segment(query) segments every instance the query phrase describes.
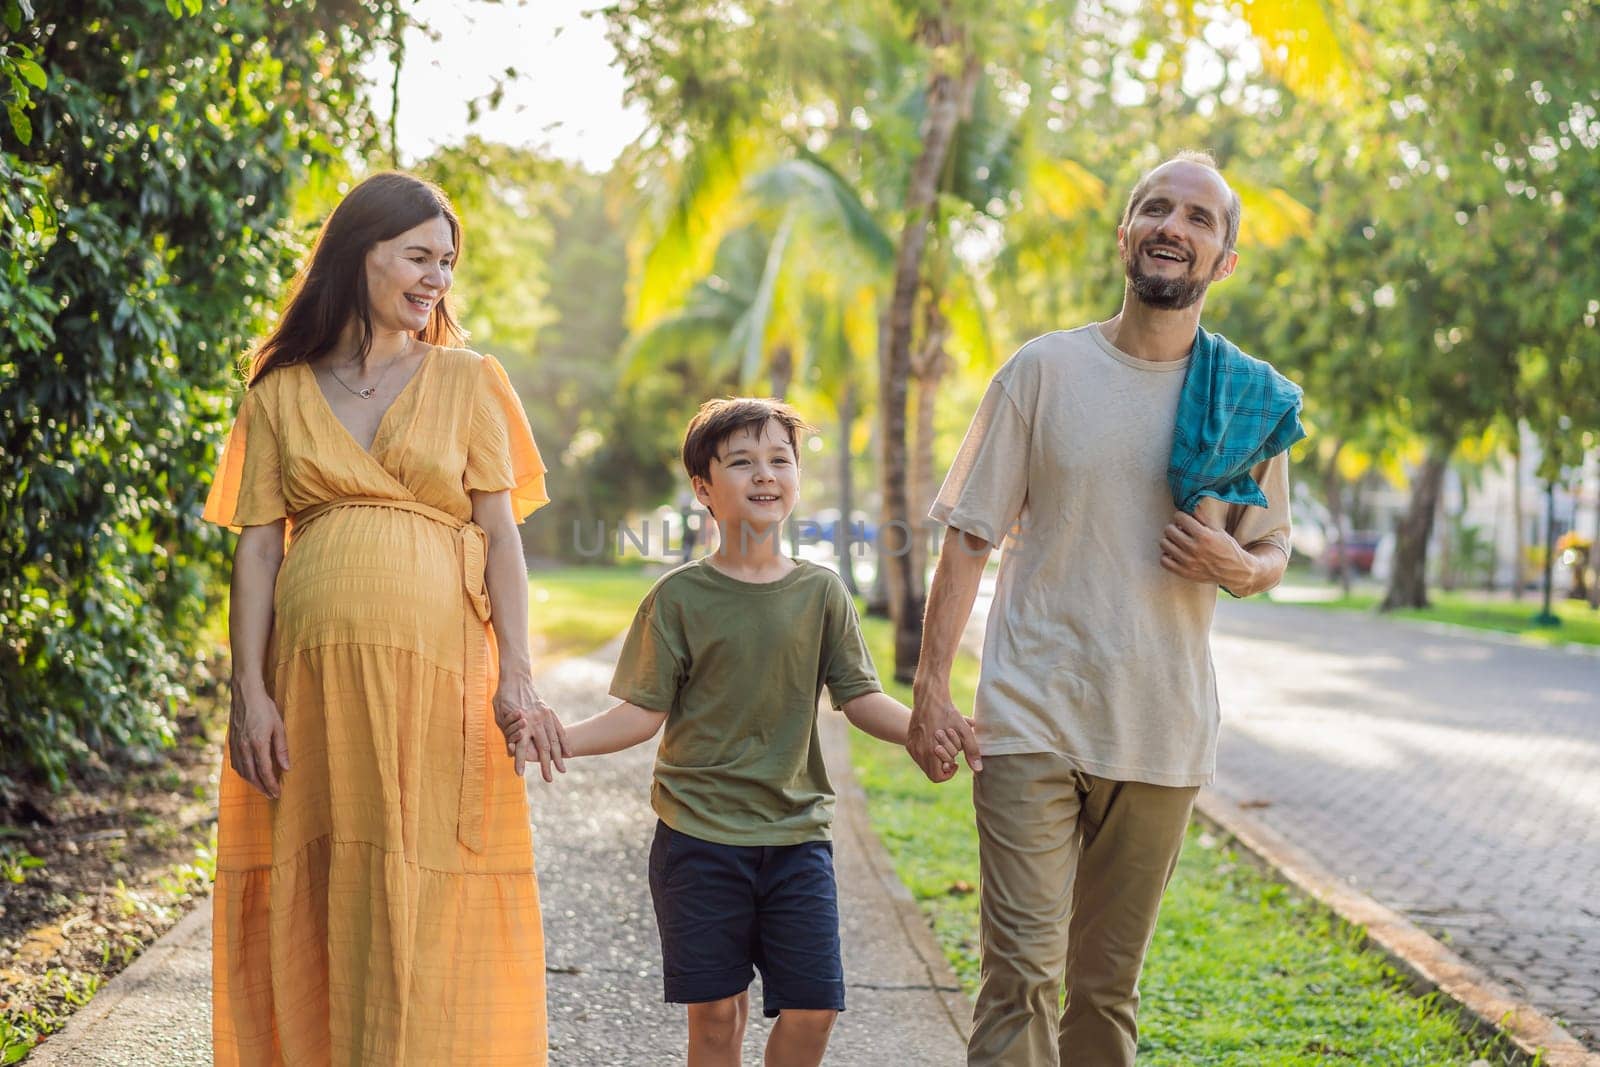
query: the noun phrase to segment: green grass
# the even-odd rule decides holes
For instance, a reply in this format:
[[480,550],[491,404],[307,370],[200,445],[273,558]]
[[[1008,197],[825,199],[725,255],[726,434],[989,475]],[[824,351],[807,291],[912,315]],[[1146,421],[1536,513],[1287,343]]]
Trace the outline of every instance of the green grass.
[[0,1064],[7,1065],[21,1061],[42,1040],[64,1026],[71,1012],[87,1004],[100,989],[104,981],[99,974],[76,972],[63,968],[51,968],[34,991],[35,1000],[13,1007],[9,1005],[4,1013],[0,1013]]
[[[1468,1064],[1480,1057],[1497,1064],[1510,1057],[1499,1041],[1490,1049],[1461,1034],[1451,1006],[1406,992],[1381,956],[1359,949],[1359,936],[1318,905],[1292,892],[1208,834],[1193,827],[1163,909],[1142,982],[1140,1064]],[[898,873],[923,909],[964,988],[973,993],[977,977],[977,847],[967,774],[940,787],[929,783],[901,751],[853,731],[852,752],[858,776],[868,796],[871,822],[893,858]],[[863,619],[868,645],[881,668],[892,662],[892,637],[886,621]],[[974,658],[961,656],[951,684],[957,705],[970,708],[978,672]],[[909,688],[889,683],[890,692],[909,704]]]
[[[1552,611],[1561,621],[1560,626],[1546,627],[1537,625],[1534,620],[1542,610],[1542,599],[1531,596],[1519,602],[1484,598],[1470,593],[1433,591],[1429,595],[1432,607],[1422,610],[1404,609],[1388,613],[1391,618],[1439,622],[1518,635],[1529,641],[1550,644],[1569,644],[1600,645],[1600,611],[1589,608],[1586,602],[1561,598],[1552,600]],[[1331,600],[1294,600],[1307,606],[1349,611],[1374,611],[1382,598],[1382,593],[1361,592]]]
[[530,579],[529,617],[535,658],[544,663],[593,651],[621,633],[631,622],[639,602],[655,580],[652,573],[639,566],[622,565],[609,567],[570,567],[532,572]]

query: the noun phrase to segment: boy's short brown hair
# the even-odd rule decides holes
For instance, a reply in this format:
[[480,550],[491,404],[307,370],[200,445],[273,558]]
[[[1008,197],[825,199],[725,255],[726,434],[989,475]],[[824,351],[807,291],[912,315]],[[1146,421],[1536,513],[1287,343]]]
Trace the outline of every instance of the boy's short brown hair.
[[770,420],[777,420],[786,432],[797,462],[800,451],[800,436],[806,432],[815,432],[791,406],[774,398],[727,397],[705,401],[690,422],[682,445],[682,462],[690,477],[709,479],[711,462],[725,442],[735,433],[743,429],[760,429]]

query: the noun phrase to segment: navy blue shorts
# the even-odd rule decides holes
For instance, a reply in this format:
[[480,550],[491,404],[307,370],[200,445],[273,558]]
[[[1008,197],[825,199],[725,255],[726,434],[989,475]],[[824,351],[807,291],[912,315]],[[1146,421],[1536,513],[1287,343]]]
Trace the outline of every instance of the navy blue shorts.
[[764,1014],[772,1018],[785,1009],[844,1010],[844,992],[832,842],[822,841],[783,846],[737,846],[708,842],[676,831],[658,821],[649,859],[649,880],[662,946],[666,1002],[703,1003],[733,997],[747,990],[757,968],[763,978]]

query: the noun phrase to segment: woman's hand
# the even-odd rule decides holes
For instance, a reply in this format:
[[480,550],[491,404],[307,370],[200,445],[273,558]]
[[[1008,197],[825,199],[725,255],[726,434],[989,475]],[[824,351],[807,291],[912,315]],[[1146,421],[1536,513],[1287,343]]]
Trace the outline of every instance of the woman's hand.
[[563,725],[553,709],[539,697],[530,678],[509,678],[502,681],[494,699],[495,718],[506,737],[508,750],[514,757],[516,774],[523,775],[526,763],[537,760],[546,783],[554,780],[553,771],[565,773],[564,761],[570,752]]
[[285,726],[279,710],[260,683],[248,684],[235,679],[231,683],[231,706],[227,742],[232,767],[247,783],[271,799],[278,799],[280,792],[279,775],[290,768]]

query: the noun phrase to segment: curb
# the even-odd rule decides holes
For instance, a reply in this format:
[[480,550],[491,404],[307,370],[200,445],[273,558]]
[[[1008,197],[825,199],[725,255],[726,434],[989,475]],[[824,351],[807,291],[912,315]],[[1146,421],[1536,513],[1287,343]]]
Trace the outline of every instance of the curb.
[[[28,1064],[46,1067],[50,1065],[82,1063],[89,1050],[95,1050],[105,1043],[95,1036],[100,1027],[111,1025],[111,1017],[124,1008],[125,1002],[142,994],[160,979],[162,972],[173,966],[180,954],[193,949],[196,938],[200,938],[200,950],[209,956],[211,941],[208,932],[212,919],[213,898],[208,894],[171,928],[148,947],[124,970],[113,976],[91,1000],[73,1013],[64,1028],[46,1038],[25,1057]],[[205,1007],[208,1017],[210,1007],[208,999]]]
[[1589,1051],[1548,1016],[1396,912],[1340,880],[1306,852],[1210,787],[1203,789],[1195,807],[1198,817],[1231,837],[1284,880],[1333,910],[1343,921],[1363,931],[1365,942],[1382,952],[1413,984],[1448,997],[1485,1032],[1504,1034],[1526,1056],[1545,1067],[1600,1067],[1600,1055]]
[[1573,641],[1559,642],[1544,642],[1523,637],[1518,633],[1435,620],[1384,616],[1372,609],[1350,608],[1330,608],[1311,600],[1275,599],[1270,592],[1258,596],[1261,602],[1277,607],[1302,608],[1319,611],[1386,619],[1396,625],[1418,630],[1442,637],[1471,639],[1508,647],[1543,650],[1583,658],[1600,659],[1600,646]]
[[884,896],[890,900],[898,926],[926,974],[927,986],[938,998],[943,1014],[964,1049],[967,1041],[973,1006],[963,991],[914,898],[895,872],[887,851],[868,821],[866,797],[856,777],[849,755],[843,717],[830,708],[823,713],[824,729],[833,719],[832,733],[844,749],[836,771],[830,764],[830,771],[837,799],[834,833],[848,833],[859,845]]

